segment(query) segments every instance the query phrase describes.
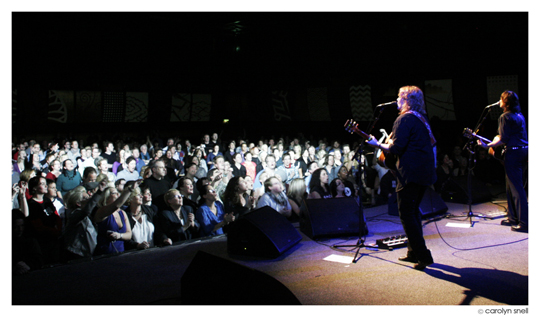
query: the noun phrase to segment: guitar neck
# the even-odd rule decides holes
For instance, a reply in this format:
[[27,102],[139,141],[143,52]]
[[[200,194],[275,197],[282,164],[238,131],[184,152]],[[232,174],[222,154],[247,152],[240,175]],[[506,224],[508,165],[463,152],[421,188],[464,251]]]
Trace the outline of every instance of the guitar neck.
[[474,137],[480,140],[481,140],[485,143],[488,144],[486,143],[491,143],[492,141],[484,137],[480,136],[476,134],[473,134],[473,138]]

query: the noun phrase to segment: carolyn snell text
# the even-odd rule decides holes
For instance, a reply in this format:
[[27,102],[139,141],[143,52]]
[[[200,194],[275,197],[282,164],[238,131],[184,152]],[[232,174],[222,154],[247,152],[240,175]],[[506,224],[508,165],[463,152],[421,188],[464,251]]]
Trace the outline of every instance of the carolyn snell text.
[[522,314],[528,314],[528,308],[519,309],[515,308],[502,308],[498,309],[492,308],[494,309],[479,309],[478,312],[479,314],[496,315],[503,315]]

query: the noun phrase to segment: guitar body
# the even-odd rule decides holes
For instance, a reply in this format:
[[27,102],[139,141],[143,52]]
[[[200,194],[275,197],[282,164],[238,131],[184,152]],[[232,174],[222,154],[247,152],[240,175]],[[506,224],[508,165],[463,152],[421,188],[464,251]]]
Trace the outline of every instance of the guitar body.
[[396,168],[398,156],[397,155],[389,153],[385,153],[384,151],[381,151],[380,155],[378,158],[378,164],[382,167],[389,169],[393,171],[396,171],[397,167]]

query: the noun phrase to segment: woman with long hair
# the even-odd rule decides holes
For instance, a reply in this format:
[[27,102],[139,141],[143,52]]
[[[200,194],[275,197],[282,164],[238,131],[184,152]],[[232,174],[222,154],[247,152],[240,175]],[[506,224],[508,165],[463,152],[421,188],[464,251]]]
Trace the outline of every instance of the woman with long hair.
[[27,162],[26,157],[27,159],[27,155],[26,151],[22,150],[21,149],[17,158],[17,162],[13,164],[13,170],[18,173],[21,174],[26,168],[27,170]]
[[330,182],[330,188],[332,195],[333,198],[342,198],[346,197],[345,192],[344,194],[345,189],[345,186],[342,180],[338,178],[336,178]]
[[223,234],[223,228],[235,219],[234,215],[230,213],[225,213],[223,204],[217,200],[217,192],[210,184],[205,186],[202,186],[200,190],[201,204],[196,213],[196,218],[201,227],[201,236],[210,236]]
[[307,195],[306,186],[305,182],[303,178],[296,178],[291,181],[288,188],[287,196],[293,212],[292,216],[297,219],[301,217],[301,212],[304,206]]
[[247,192],[248,188],[245,180],[241,177],[234,177],[229,180],[223,196],[223,200],[226,213],[232,213],[235,217],[239,217],[249,212],[253,205],[254,200]]
[[124,242],[130,240],[132,236],[130,223],[126,213],[121,208],[130,196],[133,191],[139,187],[139,182],[131,182],[125,185],[121,194],[115,187],[107,187],[104,191],[102,196],[98,204],[99,208],[95,213],[93,220],[97,225],[98,230],[96,254],[105,254],[120,253],[125,250]]
[[125,211],[128,217],[131,228],[132,236],[130,240],[124,243],[126,249],[136,249],[140,250],[154,247],[154,233],[155,231],[154,220],[156,213],[150,206],[144,205],[142,192],[140,187],[132,191],[128,199],[128,205]]
[[311,179],[309,183],[310,193],[308,197],[310,199],[333,198],[329,188],[328,183],[329,176],[325,168],[319,168],[313,172]]
[[289,219],[291,215],[292,208],[289,202],[287,197],[283,191],[283,184],[281,180],[276,176],[272,176],[267,179],[264,183],[265,192],[259,199],[257,203],[257,208],[268,206],[272,208]]

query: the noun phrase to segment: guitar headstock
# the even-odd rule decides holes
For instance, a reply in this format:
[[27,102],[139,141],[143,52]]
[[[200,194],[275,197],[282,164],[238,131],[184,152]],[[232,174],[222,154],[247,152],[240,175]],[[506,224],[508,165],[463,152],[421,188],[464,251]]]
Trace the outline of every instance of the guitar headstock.
[[369,139],[369,135],[359,129],[358,128],[358,123],[351,119],[347,120],[344,126],[346,131],[352,134],[355,133],[361,136],[366,139]]
[[475,136],[475,132],[474,134],[473,131],[469,128],[465,128],[463,132],[463,135],[468,138],[471,138]]
[[346,121],[345,126],[345,130],[350,133],[352,134],[358,131],[358,125],[354,120],[350,119]]

